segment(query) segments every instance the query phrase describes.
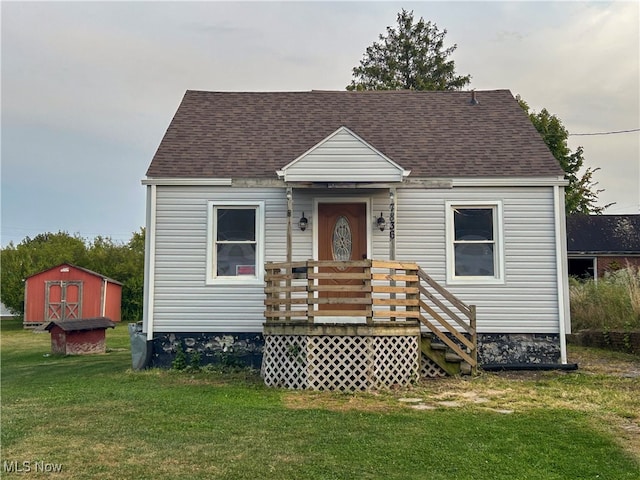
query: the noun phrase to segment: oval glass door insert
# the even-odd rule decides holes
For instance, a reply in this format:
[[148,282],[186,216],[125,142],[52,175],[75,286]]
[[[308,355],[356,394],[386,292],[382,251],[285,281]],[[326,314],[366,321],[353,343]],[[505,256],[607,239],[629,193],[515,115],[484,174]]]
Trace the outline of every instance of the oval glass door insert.
[[348,221],[345,216],[338,217],[334,226],[332,240],[332,253],[334,261],[347,261],[351,260],[352,250],[352,232]]

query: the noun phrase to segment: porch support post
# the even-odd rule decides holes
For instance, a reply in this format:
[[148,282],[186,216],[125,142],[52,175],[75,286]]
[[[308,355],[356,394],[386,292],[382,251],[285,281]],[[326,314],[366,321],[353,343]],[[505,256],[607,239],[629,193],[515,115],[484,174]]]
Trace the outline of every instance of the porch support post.
[[393,261],[396,260],[396,251],[395,230],[396,208],[396,187],[390,187],[389,192],[389,197],[390,201],[389,208],[389,216],[390,220],[389,237],[390,242],[389,245],[389,260]]
[[[390,222],[389,233],[389,261],[396,261],[395,242],[395,217],[396,211],[395,207],[396,201],[396,187],[389,187],[389,218]],[[396,293],[390,293],[390,299],[396,300]],[[394,280],[390,280],[390,286],[395,287],[397,282]],[[398,272],[393,268],[390,273],[394,275]],[[397,308],[393,305],[389,308],[393,311]]]
[[292,187],[288,186],[286,189],[287,207],[287,219],[286,242],[286,262],[290,263],[292,260],[292,220],[293,208]]
[[288,277],[285,282],[286,287],[285,299],[287,300],[286,305],[286,311],[291,311],[291,281],[292,269],[291,265],[292,259],[292,222],[293,208],[292,187],[288,185],[286,189],[287,205],[287,221],[286,244],[286,261],[289,265],[286,271]]

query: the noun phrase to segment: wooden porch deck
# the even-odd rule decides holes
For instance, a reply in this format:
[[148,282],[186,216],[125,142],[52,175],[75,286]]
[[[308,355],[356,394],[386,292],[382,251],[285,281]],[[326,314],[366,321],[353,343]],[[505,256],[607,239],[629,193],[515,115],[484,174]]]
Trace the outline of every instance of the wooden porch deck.
[[265,266],[265,333],[318,332],[344,332],[348,325],[359,324],[361,333],[380,327],[390,332],[389,327],[407,328],[416,331],[416,325],[424,325],[435,341],[433,345],[428,335],[422,335],[420,350],[448,373],[461,372],[449,369],[452,355],[468,367],[468,371],[475,374],[477,367],[476,309],[474,305],[467,305],[436,282],[414,262],[366,260],[345,262],[308,260],[296,262],[268,262]]

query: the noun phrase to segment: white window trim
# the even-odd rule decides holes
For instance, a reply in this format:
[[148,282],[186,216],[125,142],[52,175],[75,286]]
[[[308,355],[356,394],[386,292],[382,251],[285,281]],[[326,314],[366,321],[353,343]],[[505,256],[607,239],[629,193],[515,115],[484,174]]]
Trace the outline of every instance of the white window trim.
[[[264,276],[265,224],[265,201],[207,201],[207,236],[206,259],[206,285],[263,285],[264,281]],[[255,232],[257,245],[256,248],[256,276],[217,276],[215,271],[214,264],[216,259],[214,230],[215,220],[214,212],[216,207],[252,207],[256,209],[256,230]]]
[[[503,207],[501,201],[445,201],[446,215],[446,245],[447,283],[455,285],[475,285],[498,284],[505,284],[504,265],[504,246],[503,223]],[[455,263],[454,240],[455,236],[454,221],[454,208],[491,208],[494,212],[494,266],[495,272],[493,277],[471,276],[455,276]]]

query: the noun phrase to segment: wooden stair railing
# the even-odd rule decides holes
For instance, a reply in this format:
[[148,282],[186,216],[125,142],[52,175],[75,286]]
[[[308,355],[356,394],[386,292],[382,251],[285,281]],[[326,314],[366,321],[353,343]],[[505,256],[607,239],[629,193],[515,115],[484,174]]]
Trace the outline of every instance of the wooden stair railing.
[[[438,340],[469,365],[473,374],[477,373],[477,342],[476,319],[476,305],[467,305],[439,284],[420,268],[417,273],[421,281],[419,286],[420,296],[420,307],[421,311],[420,318],[421,323],[427,327]],[[445,316],[456,324],[458,328],[448,321]],[[423,310],[430,318],[422,314]]]
[[[467,305],[435,281],[414,262],[365,260],[349,262],[309,261],[292,262],[266,262],[265,267],[265,317],[267,322],[282,320],[313,324],[316,317],[365,317],[367,324],[383,321],[415,320],[427,327],[433,336],[470,367],[472,373],[477,372],[477,351],[476,310],[474,305]],[[423,341],[422,349],[425,354],[449,373],[447,354],[434,353],[439,347]],[[341,270],[351,268],[351,272],[339,273],[322,271],[329,267],[337,267]],[[349,285],[326,283],[327,279],[350,281]],[[353,296],[345,295],[345,292],[353,292]]]

